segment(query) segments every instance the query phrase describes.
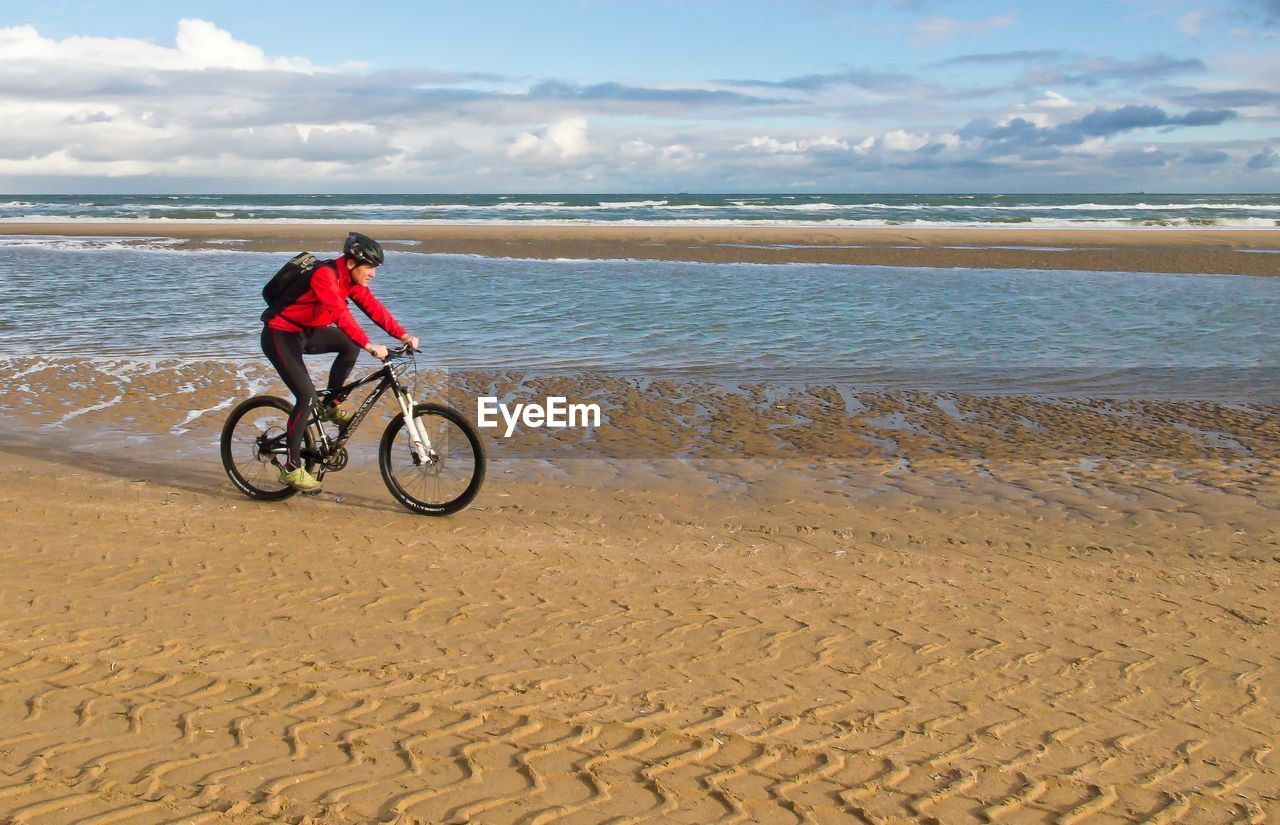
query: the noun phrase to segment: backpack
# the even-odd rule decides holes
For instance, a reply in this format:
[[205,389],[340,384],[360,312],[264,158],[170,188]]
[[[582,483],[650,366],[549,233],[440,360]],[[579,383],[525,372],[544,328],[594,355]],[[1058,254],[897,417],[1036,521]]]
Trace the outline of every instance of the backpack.
[[263,322],[269,321],[304,295],[309,289],[312,276],[315,270],[322,262],[314,255],[308,252],[302,252],[290,259],[268,282],[262,289],[262,295],[269,307],[260,317]]

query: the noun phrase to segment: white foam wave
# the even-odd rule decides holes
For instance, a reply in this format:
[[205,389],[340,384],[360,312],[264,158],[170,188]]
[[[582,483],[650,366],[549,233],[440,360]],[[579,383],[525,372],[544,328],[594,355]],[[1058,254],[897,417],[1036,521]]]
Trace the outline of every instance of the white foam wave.
[[[569,204],[564,201],[508,200],[492,204],[446,203],[358,203],[348,202],[273,204],[235,203],[158,203],[104,204],[80,203],[75,208],[102,213],[120,220],[146,220],[145,213],[152,211],[171,213],[214,211],[216,218],[229,218],[242,214],[258,219],[268,215],[343,212],[346,216],[336,219],[349,221],[362,213],[396,213],[419,214],[438,212],[478,213],[539,211],[568,212],[651,209],[659,211],[792,211],[871,210],[945,212],[949,211],[984,212],[1195,211],[1280,212],[1279,203],[1243,203],[1230,201],[1107,203],[1088,202],[1047,204],[1025,203],[976,204],[970,203],[834,203],[824,200],[813,200],[806,202],[770,203],[768,198],[742,197],[719,203],[695,203],[673,204],[665,199],[622,201],[603,201],[593,204]],[[42,204],[16,200],[0,204],[0,209],[30,209],[45,212],[62,212],[67,208],[61,204]],[[30,214],[7,217],[3,220],[50,220],[93,219],[93,215]],[[783,200],[798,200],[796,196],[782,196]]]
[[1011,212],[1034,211],[1110,211],[1129,212],[1137,210],[1154,211],[1224,210],[1280,212],[1280,204],[1195,203],[1174,204],[1170,203],[1159,203],[1151,204],[1140,202],[1135,204],[1112,204],[1090,203],[1066,204],[1029,204],[1021,205],[989,204],[960,206],[949,204],[914,204],[890,205],[877,203],[844,207],[851,209],[872,208],[895,209],[907,211],[946,211],[959,209],[965,211],[1004,211]]
[[[206,212],[213,210],[216,216],[230,217],[238,213],[260,214],[269,213],[342,212],[357,214],[361,212],[418,212],[467,210],[490,211],[513,211],[533,209],[601,209],[604,205],[568,205],[561,201],[534,202],[523,201],[492,204],[473,204],[453,203],[431,204],[343,203],[295,204],[176,204],[166,203],[117,205],[111,204],[82,204],[78,206],[87,210],[110,213],[127,211],[132,213],[154,211],[167,212]],[[61,209],[61,205],[40,205],[21,202],[13,202],[8,204],[0,204],[0,208]],[[30,219],[48,216],[19,216]],[[629,205],[651,205],[646,202]],[[629,204],[613,204],[617,206],[625,206]]]
[[[1161,229],[1168,230],[1243,229],[1274,230],[1280,227],[1280,218],[1262,217],[1217,217],[1210,219],[1131,215],[1122,217],[1029,217],[1021,221],[951,220],[926,219],[900,220],[881,217],[855,218],[789,219],[710,217],[597,219],[565,217],[511,218],[453,218],[370,220],[364,222],[389,227],[426,226],[639,226],[656,228],[690,226],[809,228],[839,227],[936,228],[970,228],[1015,231],[1020,228],[1055,229]],[[79,248],[87,250],[130,250],[192,254],[224,253],[237,250],[169,248],[185,239],[149,238],[130,243],[102,238],[81,238]],[[259,218],[251,221],[233,220],[199,220],[200,225],[233,227],[247,224],[293,226],[348,225],[351,219],[297,218]],[[68,249],[75,245],[68,239],[45,236],[0,238],[0,246],[23,246]],[[176,222],[167,218],[147,219],[79,218],[74,223],[102,225],[172,225]],[[66,224],[66,219],[48,219],[48,223]],[[267,254],[244,250],[243,254]],[[0,218],[0,224],[12,221]]]
[[[115,386],[123,394],[125,385],[138,378],[159,374],[206,376],[212,366],[225,368],[233,374],[236,388],[232,398],[213,408],[219,410],[244,398],[266,392],[279,384],[274,371],[259,353],[234,356],[221,355],[173,356],[160,357],[116,354],[11,354],[0,355],[0,380],[11,386],[20,383],[21,379],[46,370],[62,371],[73,370],[87,366],[100,377],[89,382]],[[75,415],[110,406],[116,400],[107,404],[79,411]],[[179,394],[184,387],[176,387],[170,394]]]
[[189,431],[188,425],[204,415],[220,411],[229,407],[239,399],[235,398],[228,398],[212,407],[204,409],[191,410],[187,412],[186,416],[182,421],[170,428],[169,432],[173,435],[180,435]]
[[[22,236],[0,237],[0,249],[35,249],[59,251],[92,252],[144,252],[178,254],[270,254],[245,250],[192,248],[188,249],[175,248],[177,244],[186,242],[186,239],[172,238],[99,237]],[[222,246],[241,242],[236,240],[221,239],[201,240],[201,243]]]
[[123,398],[123,394],[118,394],[112,399],[99,404],[86,407],[75,410],[65,415],[57,422],[53,426],[63,425],[70,420],[90,412],[102,410],[118,404]]

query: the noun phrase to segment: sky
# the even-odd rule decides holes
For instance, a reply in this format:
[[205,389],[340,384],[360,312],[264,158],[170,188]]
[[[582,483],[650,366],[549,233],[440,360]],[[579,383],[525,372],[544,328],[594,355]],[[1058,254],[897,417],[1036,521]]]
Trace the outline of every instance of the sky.
[[439,2],[102,2],[6,0],[0,14],[0,191],[12,193],[168,193],[975,192],[1280,192],[1280,0],[690,0],[571,0]]

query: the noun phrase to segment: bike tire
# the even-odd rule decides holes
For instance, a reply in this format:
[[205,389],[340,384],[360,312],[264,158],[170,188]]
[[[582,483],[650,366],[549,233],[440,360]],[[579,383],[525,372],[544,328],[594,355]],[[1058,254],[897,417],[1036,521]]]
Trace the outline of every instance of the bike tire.
[[[282,483],[278,480],[279,454],[263,454],[259,447],[260,438],[274,428],[279,428],[282,433],[294,406],[291,402],[278,397],[262,395],[250,398],[236,406],[230,413],[222,431],[220,445],[223,466],[233,484],[242,492],[255,500],[280,501],[297,494],[298,490]],[[304,435],[304,455],[314,455],[314,439],[308,430]],[[314,461],[308,461],[306,465],[309,472],[314,469]]]
[[385,429],[379,448],[379,464],[382,476],[393,497],[403,506],[417,514],[435,516],[450,515],[468,506],[476,496],[484,480],[487,460],[478,432],[462,415],[451,408],[436,404],[415,405],[413,415],[419,424],[424,426],[440,463],[427,466],[415,462],[403,413],[397,414]]

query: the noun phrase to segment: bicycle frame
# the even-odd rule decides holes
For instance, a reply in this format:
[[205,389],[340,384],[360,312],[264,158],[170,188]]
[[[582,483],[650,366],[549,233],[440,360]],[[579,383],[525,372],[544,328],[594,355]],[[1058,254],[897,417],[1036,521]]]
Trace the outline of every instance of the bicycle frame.
[[[355,411],[349,424],[341,430],[336,438],[331,438],[321,425],[319,410],[314,406],[307,426],[311,427],[316,441],[318,455],[312,456],[318,463],[316,476],[320,479],[328,468],[328,461],[339,452],[386,390],[390,388],[404,417],[406,429],[409,433],[416,460],[420,463],[430,463],[431,447],[429,437],[419,427],[413,412],[415,402],[408,390],[400,381],[392,363],[387,364],[363,378],[342,387],[339,392],[344,397],[363,386],[378,381],[377,385]],[[326,389],[318,393],[322,402],[327,401],[331,394]]]

